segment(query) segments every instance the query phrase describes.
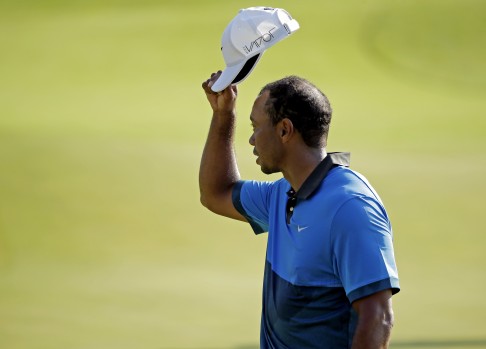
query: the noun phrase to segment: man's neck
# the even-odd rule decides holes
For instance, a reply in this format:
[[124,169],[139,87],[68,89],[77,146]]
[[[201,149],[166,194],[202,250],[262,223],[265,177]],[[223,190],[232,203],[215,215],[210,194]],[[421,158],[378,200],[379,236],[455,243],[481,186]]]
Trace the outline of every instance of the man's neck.
[[290,184],[292,188],[296,191],[298,191],[304,182],[319,164],[326,157],[327,153],[325,148],[320,149],[308,149],[304,152],[296,152],[290,156],[288,160],[285,168],[282,172],[283,176]]

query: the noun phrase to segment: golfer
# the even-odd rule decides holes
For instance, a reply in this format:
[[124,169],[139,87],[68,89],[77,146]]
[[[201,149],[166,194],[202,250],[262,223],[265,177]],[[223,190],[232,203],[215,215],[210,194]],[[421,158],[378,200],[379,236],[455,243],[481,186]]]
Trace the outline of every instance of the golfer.
[[363,176],[349,168],[349,153],[326,153],[326,145],[332,111],[328,99],[317,87],[304,79],[292,76],[270,83],[263,88],[254,102],[250,117],[253,132],[249,139],[257,163],[265,174],[281,172],[284,178],[269,182],[241,180],[238,169],[233,145],[236,119],[235,105],[238,93],[236,85],[230,85],[221,92],[214,92],[210,89],[222,73],[218,71],[202,84],[213,113],[209,132],[200,164],[199,184],[202,204],[214,213],[249,223],[255,234],[268,232],[268,238],[264,277],[260,345],[262,349],[349,348],[387,348],[394,322],[391,296],[400,290],[393,249],[391,225],[383,204],[376,192]]

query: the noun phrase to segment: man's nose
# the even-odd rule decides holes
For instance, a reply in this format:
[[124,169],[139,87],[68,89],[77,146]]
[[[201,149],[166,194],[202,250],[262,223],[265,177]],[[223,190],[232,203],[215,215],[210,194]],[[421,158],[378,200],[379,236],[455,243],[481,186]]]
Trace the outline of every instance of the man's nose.
[[249,141],[250,145],[254,146],[255,145],[254,138],[254,134],[252,134],[249,139]]

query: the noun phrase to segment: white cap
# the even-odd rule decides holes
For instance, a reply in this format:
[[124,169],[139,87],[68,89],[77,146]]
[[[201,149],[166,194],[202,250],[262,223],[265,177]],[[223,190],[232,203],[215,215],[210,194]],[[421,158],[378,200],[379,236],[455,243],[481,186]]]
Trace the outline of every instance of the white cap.
[[215,92],[219,92],[223,90],[231,84],[236,84],[242,82],[251,72],[265,50],[287,37],[299,28],[298,22],[292,18],[288,12],[283,9],[266,7],[251,7],[249,8],[240,10],[236,17],[229,23],[224,32],[222,38],[222,46],[221,48],[226,65],[225,69],[221,75],[211,88]]

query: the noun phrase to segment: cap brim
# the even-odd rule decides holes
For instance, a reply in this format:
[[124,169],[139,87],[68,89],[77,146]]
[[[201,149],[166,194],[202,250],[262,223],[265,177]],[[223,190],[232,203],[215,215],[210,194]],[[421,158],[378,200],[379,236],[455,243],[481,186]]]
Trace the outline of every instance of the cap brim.
[[251,57],[244,62],[225,68],[221,75],[216,82],[212,85],[211,90],[214,92],[220,92],[230,85],[239,83],[246,79],[252,71],[261,57],[263,53],[263,52]]
[[241,70],[243,67],[245,63],[243,61],[243,63],[228,67],[224,70],[216,82],[211,86],[211,90],[214,92],[219,92],[223,90],[231,84],[231,83]]

